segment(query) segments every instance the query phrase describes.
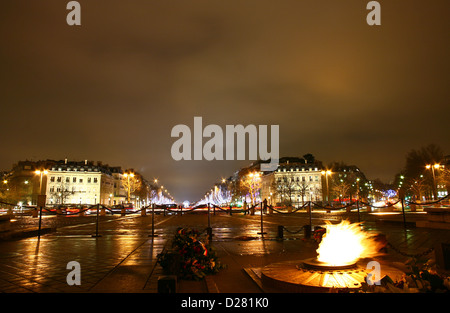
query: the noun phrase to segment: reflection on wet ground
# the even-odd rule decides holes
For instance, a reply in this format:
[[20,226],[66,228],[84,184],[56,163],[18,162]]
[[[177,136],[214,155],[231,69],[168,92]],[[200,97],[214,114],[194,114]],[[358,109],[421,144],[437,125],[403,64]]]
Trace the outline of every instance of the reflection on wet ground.
[[[208,226],[208,216],[204,213],[182,215],[154,215],[154,230],[157,237],[149,237],[152,232],[152,216],[100,216],[97,231],[96,217],[65,217],[47,217],[44,223],[57,225],[57,231],[43,236],[39,240],[35,237],[12,241],[0,241],[0,292],[98,292],[111,291],[132,292],[137,290],[155,293],[155,283],[160,269],[156,264],[157,254],[167,247],[177,228],[188,227],[204,231]],[[242,267],[258,266],[287,259],[301,259],[315,256],[316,245],[314,241],[304,239],[303,231],[299,231],[303,225],[309,224],[309,217],[305,215],[263,215],[264,236],[261,235],[261,219],[259,215],[252,216],[239,214],[228,215],[218,214],[210,216],[209,221],[213,234],[213,246],[224,261],[229,264],[229,268],[216,276],[221,283],[222,292],[227,292],[233,276],[242,275]],[[362,225],[367,231],[385,234],[390,243],[407,253],[419,253],[431,247],[437,242],[448,242],[450,238],[450,230],[418,228],[404,228],[402,224],[377,223],[370,221]],[[82,274],[82,284],[78,286],[69,286],[65,280],[69,271],[66,267],[69,261],[76,261],[81,264]],[[252,284],[243,282],[233,292],[257,292]],[[284,231],[284,240],[277,240],[278,228],[281,225],[292,232]],[[313,226],[324,225],[324,219],[316,216],[312,220]],[[403,258],[392,251],[391,258],[398,259]],[[32,224],[36,220],[30,220],[23,223]],[[92,237],[98,231],[100,237]]]

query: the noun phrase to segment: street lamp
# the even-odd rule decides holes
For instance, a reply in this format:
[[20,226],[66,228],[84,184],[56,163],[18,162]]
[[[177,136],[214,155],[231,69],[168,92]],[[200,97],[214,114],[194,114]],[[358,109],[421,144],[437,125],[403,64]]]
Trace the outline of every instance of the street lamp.
[[134,178],[134,173],[124,173],[123,176],[127,178],[127,188],[128,186],[127,195],[127,202],[130,203],[130,195],[131,189],[130,182],[130,178]]
[[48,173],[48,171],[46,170],[37,170],[36,169],[35,174],[40,175],[40,181],[39,194],[42,195],[42,185],[43,175],[47,175]]
[[426,164],[426,169],[430,169],[430,167],[432,171],[433,183],[433,187],[432,185],[433,191],[433,197],[435,201],[437,198],[437,191],[435,179],[435,168],[436,170],[440,169],[441,165],[439,164],[433,164],[435,165],[428,164],[427,166]]
[[332,174],[332,171],[330,170],[324,170],[320,172],[322,173],[320,174],[325,175],[326,179],[327,194],[326,195],[326,201],[329,202],[329,191],[328,176]]
[[38,234],[38,240],[40,240],[41,227],[42,219],[42,209],[45,205],[46,200],[45,195],[42,194],[42,185],[43,175],[47,175],[49,171],[45,170],[37,170],[36,169],[35,174],[40,175],[40,188],[39,186],[40,192],[38,196],[38,200],[37,203],[39,207],[39,215]]
[[359,194],[360,190],[359,185],[360,179],[359,176],[356,180],[357,184],[357,199],[359,202]]
[[244,180],[243,181],[245,185],[249,190],[251,199],[250,200],[253,205],[256,201],[256,196],[257,192],[260,187],[261,177],[260,173],[256,172],[252,172],[247,175],[248,178]]

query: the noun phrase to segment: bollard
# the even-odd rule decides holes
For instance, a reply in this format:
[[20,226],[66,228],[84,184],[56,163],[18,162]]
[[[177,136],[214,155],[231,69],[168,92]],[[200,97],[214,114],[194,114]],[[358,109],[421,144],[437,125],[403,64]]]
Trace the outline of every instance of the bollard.
[[152,205],[152,231],[150,235],[148,236],[151,237],[156,237],[159,235],[155,235],[154,230],[154,209],[155,205],[153,203]]
[[311,237],[311,225],[305,225],[303,226],[304,230],[304,238],[306,239],[310,239]]
[[211,243],[212,241],[212,229],[211,227],[207,227],[206,230],[208,238],[208,243]]
[[358,217],[358,222],[360,222],[360,213],[359,200],[356,201],[356,202]]
[[229,209],[230,217],[232,214],[232,206],[230,203]]
[[158,277],[158,293],[176,293],[177,291],[177,276],[175,275],[166,275]]
[[[263,211],[262,202],[260,205],[261,221],[261,231],[257,234],[259,234],[263,237],[261,238],[264,238],[263,235],[268,233],[264,232],[263,223]],[[258,205],[255,205],[255,209],[256,207]]]
[[284,226],[280,225],[278,227],[277,240],[283,240],[284,236],[283,230],[284,232]]
[[208,203],[208,228],[211,228],[210,219],[210,203]]
[[311,202],[310,200],[308,205],[309,217],[309,224],[311,230],[312,227],[312,213]]
[[144,216],[142,217],[146,216],[146,213],[147,207],[145,207],[141,209],[141,216]]
[[92,235],[92,237],[97,238],[97,237],[101,237],[102,236],[98,234],[98,230],[99,218],[99,204],[97,204],[96,217],[96,233]]
[[405,210],[404,203],[404,199],[402,196],[401,201],[402,210],[403,220],[404,227],[406,230],[406,225]]

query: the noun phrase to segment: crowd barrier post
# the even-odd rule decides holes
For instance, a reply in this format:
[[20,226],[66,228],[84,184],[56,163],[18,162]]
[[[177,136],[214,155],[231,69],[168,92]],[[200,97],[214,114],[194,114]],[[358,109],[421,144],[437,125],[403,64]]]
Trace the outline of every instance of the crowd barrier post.
[[150,233],[149,237],[156,237],[159,235],[155,235],[154,219],[154,215],[155,211],[154,213],[155,204],[153,202],[152,207],[152,221],[151,223],[152,227],[151,234]]
[[97,204],[96,207],[97,207],[96,212],[96,233],[91,236],[92,237],[97,238],[102,236],[98,234],[99,217],[99,206],[101,205]]
[[358,220],[358,222],[362,221],[360,219],[360,210],[359,203],[359,199],[357,199],[356,204],[357,208]]
[[406,230],[406,224],[405,209],[404,203],[404,199],[402,196],[401,201],[402,210],[403,220],[404,227]]
[[[259,205],[260,205],[261,222],[261,231],[257,234],[260,234],[262,237],[263,238],[265,233],[266,234],[268,233],[264,232],[263,223],[263,208],[262,201]],[[256,207],[257,205],[255,205],[255,209]]]

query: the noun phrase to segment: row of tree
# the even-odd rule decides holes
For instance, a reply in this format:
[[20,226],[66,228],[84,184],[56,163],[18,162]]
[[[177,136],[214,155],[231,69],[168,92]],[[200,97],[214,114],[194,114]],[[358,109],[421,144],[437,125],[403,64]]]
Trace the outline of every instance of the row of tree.
[[[314,164],[331,172],[326,183],[324,174],[320,190],[312,190],[311,184],[301,180],[289,179],[288,175],[282,179],[272,182],[271,189],[274,195],[283,200],[281,204],[291,205],[298,196],[302,202],[310,200],[311,194],[322,195],[322,199],[345,201],[360,199],[377,201],[392,197],[405,196],[410,197],[414,200],[437,199],[440,194],[444,194],[450,190],[450,170],[449,157],[444,154],[443,149],[433,143],[417,150],[413,149],[406,156],[405,166],[395,177],[393,182],[384,182],[379,179],[369,180],[356,166],[352,166],[342,162],[333,162],[324,167],[321,162],[316,160],[312,154],[305,155],[302,159],[305,164]],[[260,164],[256,163],[251,166],[242,169],[232,177],[216,186],[214,191],[209,196],[209,201],[218,201],[235,203],[247,197],[252,203],[263,200],[258,198],[261,186],[261,177],[255,175]]]
[[410,197],[416,200],[431,199],[438,199],[440,190],[442,195],[450,191],[450,156],[446,155],[441,147],[435,144],[430,144],[418,149],[412,149],[407,154],[404,168],[395,176],[393,187],[398,191],[400,195]]

